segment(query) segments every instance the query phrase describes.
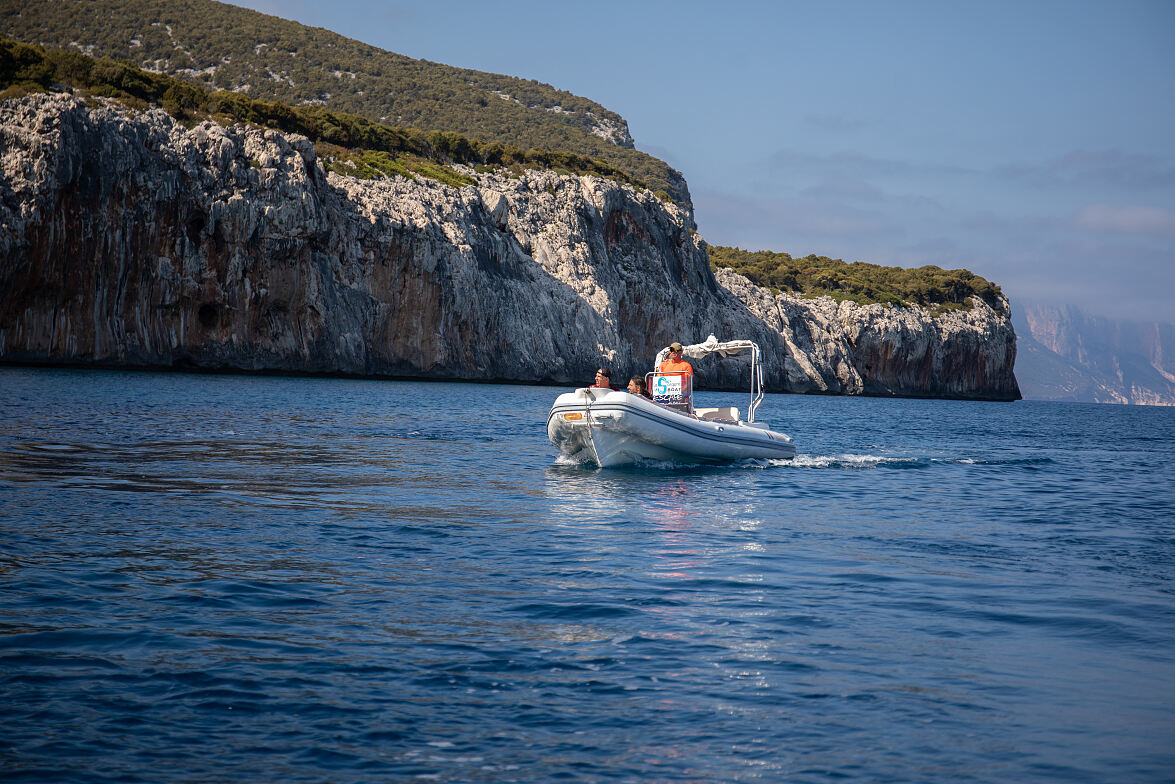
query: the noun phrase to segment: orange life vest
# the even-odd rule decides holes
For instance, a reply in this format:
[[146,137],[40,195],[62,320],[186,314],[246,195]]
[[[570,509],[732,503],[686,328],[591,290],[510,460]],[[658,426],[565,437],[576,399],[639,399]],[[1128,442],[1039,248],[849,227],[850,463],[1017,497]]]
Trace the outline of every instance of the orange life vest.
[[693,369],[691,364],[683,359],[675,361],[671,358],[663,361],[660,366],[659,372],[664,373],[683,373],[693,374]]

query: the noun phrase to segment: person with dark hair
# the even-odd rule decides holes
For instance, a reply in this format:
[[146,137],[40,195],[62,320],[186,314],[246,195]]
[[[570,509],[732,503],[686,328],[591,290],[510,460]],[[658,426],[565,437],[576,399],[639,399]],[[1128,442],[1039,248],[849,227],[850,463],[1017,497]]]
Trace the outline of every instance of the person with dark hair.
[[651,400],[651,396],[647,390],[644,378],[639,375],[635,375],[630,378],[627,389],[629,393],[643,397]]
[[610,376],[610,370],[606,368],[599,368],[596,373],[594,383],[590,386],[593,388],[602,388],[616,390],[616,388],[611,385]]

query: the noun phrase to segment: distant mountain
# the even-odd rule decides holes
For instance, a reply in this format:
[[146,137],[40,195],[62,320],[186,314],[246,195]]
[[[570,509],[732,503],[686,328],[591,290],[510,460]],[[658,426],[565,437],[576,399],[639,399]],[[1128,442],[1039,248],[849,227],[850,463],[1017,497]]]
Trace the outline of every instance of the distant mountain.
[[211,0],[0,0],[0,32],[21,41],[130,61],[142,68],[184,78],[208,88],[240,91],[250,96],[295,105],[321,105],[381,122],[429,131],[454,131],[469,137],[520,147],[572,152],[602,160],[680,202],[689,202],[688,188],[681,174],[658,159],[635,150],[625,119],[600,104],[536,81],[458,68],[395,54],[330,32]]
[[1033,303],[1020,303],[1014,309],[1013,321],[1018,337],[1015,373],[1024,398],[1088,402],[1151,405],[1175,405],[1175,325],[1152,322],[1130,322],[1089,315],[1073,306],[1050,306]]

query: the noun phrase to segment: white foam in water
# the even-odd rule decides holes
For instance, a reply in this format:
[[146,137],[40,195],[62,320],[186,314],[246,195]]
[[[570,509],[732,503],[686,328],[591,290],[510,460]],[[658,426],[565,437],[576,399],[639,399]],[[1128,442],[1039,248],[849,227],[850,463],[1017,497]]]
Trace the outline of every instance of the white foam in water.
[[[931,458],[910,456],[904,457],[888,457],[876,455],[843,453],[831,455],[812,455],[798,454],[792,459],[763,459],[749,458],[726,464],[738,468],[756,469],[777,468],[824,469],[829,468],[852,469],[867,469],[885,465],[915,465],[921,462],[966,465],[975,465],[981,462],[971,458]],[[666,470],[696,467],[705,464],[697,463],[640,459],[633,464],[642,468]],[[558,454],[555,459],[556,466],[576,466],[591,462],[589,457],[583,453],[573,456]]]
[[783,467],[808,468],[849,468],[858,469],[871,468],[884,464],[917,463],[919,458],[897,458],[868,455],[842,454],[838,455],[809,455],[797,454],[793,460],[770,460],[771,465]]
[[[806,469],[823,469],[830,468],[853,469],[866,469],[884,465],[916,464],[924,458],[912,457],[890,457],[844,453],[837,455],[810,455],[798,454],[792,459],[762,459],[748,458],[727,464],[738,468],[761,469],[777,467],[781,468],[786,467]],[[670,470],[674,469],[696,467],[704,464],[647,459],[639,459],[634,465],[648,469]],[[561,454],[555,457],[556,465],[569,466],[578,466],[590,461],[586,455],[569,456]],[[970,459],[941,458],[931,458],[930,462],[973,464],[977,461]]]
[[[632,463],[623,467],[638,467],[643,469],[662,470],[668,470],[697,467],[704,464],[698,463],[670,461],[642,458],[638,458]],[[596,467],[590,455],[585,452],[581,452],[574,455],[558,454],[555,459],[555,464],[562,466],[577,466],[586,465],[590,467]]]

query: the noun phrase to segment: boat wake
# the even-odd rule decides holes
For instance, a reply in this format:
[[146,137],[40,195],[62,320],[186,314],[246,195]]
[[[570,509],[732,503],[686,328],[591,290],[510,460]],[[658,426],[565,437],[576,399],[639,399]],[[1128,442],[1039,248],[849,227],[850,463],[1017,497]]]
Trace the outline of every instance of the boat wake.
[[872,455],[850,454],[828,455],[815,455],[797,454],[795,458],[788,460],[774,460],[768,461],[774,466],[802,469],[867,469],[882,466],[914,465],[921,462],[920,458],[914,457],[888,457]]
[[1025,463],[1050,462],[1049,458],[1029,460],[993,460],[967,457],[887,456],[845,453],[832,455],[815,455],[797,454],[794,459],[758,461],[772,467],[787,467],[797,469],[831,469],[860,470],[878,468],[916,469],[939,465],[983,466],[1004,465],[1016,465]]
[[[1027,463],[1051,462],[1048,457],[1029,460],[997,460],[963,457],[891,456],[843,453],[826,455],[798,454],[792,459],[773,459],[751,458],[733,461],[721,467],[704,463],[641,458],[618,469],[632,471],[668,471],[693,468],[717,470],[761,470],[775,468],[790,468],[800,470],[864,470],[880,468],[903,469],[924,469],[935,465],[984,466],[1017,465]],[[591,455],[585,451],[573,455],[559,454],[554,465],[564,467],[597,468]]]

